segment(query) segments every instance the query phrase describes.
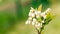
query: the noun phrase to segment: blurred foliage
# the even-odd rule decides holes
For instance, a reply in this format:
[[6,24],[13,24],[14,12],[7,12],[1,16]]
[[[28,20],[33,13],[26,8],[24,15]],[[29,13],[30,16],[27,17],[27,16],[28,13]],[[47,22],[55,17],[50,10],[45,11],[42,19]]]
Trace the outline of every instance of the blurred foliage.
[[10,15],[12,14],[6,10],[5,9],[5,13],[4,11],[0,12],[0,34],[5,34],[6,32],[7,31],[11,29],[16,22],[17,20],[15,16],[14,15]]

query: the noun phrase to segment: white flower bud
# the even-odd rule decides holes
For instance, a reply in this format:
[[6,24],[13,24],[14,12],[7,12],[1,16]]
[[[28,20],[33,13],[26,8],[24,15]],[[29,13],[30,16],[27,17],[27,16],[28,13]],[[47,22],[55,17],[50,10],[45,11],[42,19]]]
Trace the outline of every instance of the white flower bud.
[[42,27],[42,23],[41,22],[40,27]]
[[32,25],[35,25],[35,22],[32,22]]
[[46,15],[44,11],[42,14],[41,12],[41,16],[45,16]]
[[38,22],[37,20],[35,24],[39,23]]
[[33,12],[31,17],[35,17],[35,14]]
[[30,24],[32,22],[29,20],[27,20],[25,24]]
[[36,15],[40,15],[41,13],[41,11],[35,11],[35,13]]
[[37,11],[38,15],[42,14],[41,13],[41,11]]
[[28,20],[32,20],[32,17],[29,17]]
[[40,15],[36,15],[36,18],[40,18]]
[[34,8],[31,7],[30,12],[34,13],[32,12],[34,12]]
[[44,11],[41,15],[41,17],[42,15],[44,19],[46,19],[46,15]]
[[36,24],[35,25],[36,28],[40,28],[40,23],[38,23]]
[[51,9],[49,8],[45,11],[46,13],[50,12]]
[[30,11],[28,16],[31,17],[32,15],[32,13]]
[[33,20],[33,22],[36,22],[37,21],[34,17]]
[[31,9],[30,12],[33,13],[35,11]]
[[40,27],[40,23],[39,22],[37,26]]
[[35,14],[38,15],[37,11],[35,11]]
[[35,9],[31,7],[30,7],[33,11]]
[[31,22],[30,19],[28,24],[32,23]]
[[41,22],[44,23],[44,20]]
[[43,16],[44,19],[46,19],[46,16]]
[[25,24],[28,24],[29,23],[28,19]]

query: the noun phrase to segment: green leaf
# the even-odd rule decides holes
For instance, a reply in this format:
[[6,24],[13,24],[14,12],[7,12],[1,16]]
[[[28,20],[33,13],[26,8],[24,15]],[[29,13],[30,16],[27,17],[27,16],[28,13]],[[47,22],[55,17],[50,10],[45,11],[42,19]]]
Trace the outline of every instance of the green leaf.
[[38,7],[38,11],[42,11],[42,4]]
[[48,12],[47,17],[45,21],[45,25],[49,23],[53,18],[53,16],[49,13]]

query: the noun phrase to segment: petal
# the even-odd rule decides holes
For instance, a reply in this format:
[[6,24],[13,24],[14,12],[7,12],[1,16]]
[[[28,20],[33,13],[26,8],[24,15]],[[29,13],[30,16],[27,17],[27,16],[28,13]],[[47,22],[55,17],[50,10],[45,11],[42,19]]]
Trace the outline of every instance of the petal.
[[40,18],[40,15],[36,15],[36,18]]
[[49,8],[45,11],[46,13],[50,12],[51,9]]
[[28,20],[32,20],[32,17],[29,17]]
[[29,23],[28,20],[24,23],[27,24]]
[[35,15],[36,14],[32,13],[32,17],[35,17]]
[[33,20],[33,22],[36,22],[37,21],[34,17]]
[[42,20],[42,23],[44,23],[44,20]]
[[32,15],[32,13],[30,11],[28,16],[31,17]]
[[36,23],[32,22],[32,26],[33,25]]

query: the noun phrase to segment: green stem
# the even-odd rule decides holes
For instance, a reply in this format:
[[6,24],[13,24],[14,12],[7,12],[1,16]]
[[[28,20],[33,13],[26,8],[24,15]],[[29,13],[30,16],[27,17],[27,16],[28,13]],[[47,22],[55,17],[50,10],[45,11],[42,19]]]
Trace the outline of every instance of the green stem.
[[36,27],[36,29],[38,33],[38,34],[42,34],[41,33]]
[[42,33],[38,31],[38,34],[40,34]]

